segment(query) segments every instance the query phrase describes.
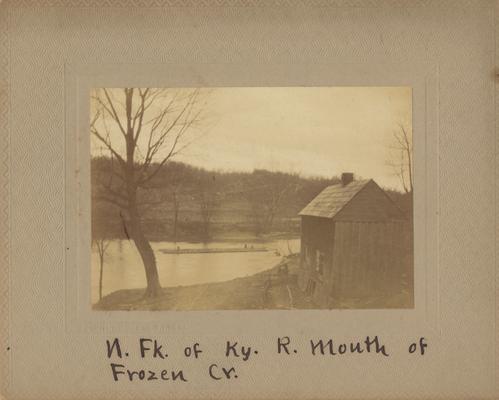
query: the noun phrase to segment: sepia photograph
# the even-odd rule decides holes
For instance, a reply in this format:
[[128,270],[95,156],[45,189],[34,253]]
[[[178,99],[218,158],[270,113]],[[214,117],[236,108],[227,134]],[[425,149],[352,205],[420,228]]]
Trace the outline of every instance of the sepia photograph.
[[93,88],[90,94],[91,222],[91,301],[93,310],[161,310],[170,311],[209,310],[383,309],[414,309],[413,180],[412,91],[411,87],[265,87],[151,88]]

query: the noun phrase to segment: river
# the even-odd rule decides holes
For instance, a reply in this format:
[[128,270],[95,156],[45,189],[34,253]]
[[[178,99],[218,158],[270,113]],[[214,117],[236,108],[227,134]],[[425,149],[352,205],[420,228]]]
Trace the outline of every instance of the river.
[[[300,239],[290,239],[288,240],[278,240],[248,244],[246,246],[264,247],[270,250],[266,252],[203,253],[189,254],[165,254],[159,250],[164,249],[174,249],[178,247],[182,249],[200,249],[243,248],[246,243],[228,242],[193,243],[181,242],[150,242],[155,253],[160,280],[162,286],[182,286],[212,282],[225,281],[254,274],[272,268],[281,260],[282,256],[287,255],[291,252],[298,252],[300,247]],[[103,288],[103,296],[122,289],[144,288],[146,284],[145,274],[142,262],[133,242],[126,240],[112,240],[107,248],[104,261]],[[92,303],[98,302],[99,268],[99,260],[97,252],[94,247],[92,251],[91,288]]]

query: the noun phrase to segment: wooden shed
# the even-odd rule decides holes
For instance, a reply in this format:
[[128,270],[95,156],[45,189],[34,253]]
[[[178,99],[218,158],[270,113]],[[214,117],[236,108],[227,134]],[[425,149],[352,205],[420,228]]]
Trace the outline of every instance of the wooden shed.
[[372,179],[368,180],[354,181],[352,173],[343,173],[341,183],[327,187],[306,206],[299,214],[301,218],[301,248],[300,271],[298,278],[300,288],[310,294],[318,306],[328,307],[339,299],[364,298],[387,295],[400,290],[403,274],[407,272],[408,247],[407,242],[407,224],[404,214],[386,193]]

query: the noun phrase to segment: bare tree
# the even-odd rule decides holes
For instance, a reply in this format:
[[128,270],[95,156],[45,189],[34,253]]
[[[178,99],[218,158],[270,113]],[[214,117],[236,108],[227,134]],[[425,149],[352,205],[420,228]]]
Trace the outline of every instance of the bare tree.
[[[96,247],[99,260],[99,287],[98,291],[100,300],[102,299],[104,264],[106,251],[111,241],[112,234],[110,231],[109,227],[105,222],[103,218],[106,212],[106,208],[103,203],[92,202],[91,223],[92,244]],[[101,174],[93,172],[92,182],[96,181],[97,176]]]
[[180,186],[180,183],[178,186],[176,185],[172,187],[171,193],[173,209],[173,236],[174,242],[177,242],[178,220],[180,205],[178,190]]
[[169,180],[169,184],[168,189],[170,196],[172,206],[173,210],[173,223],[172,232],[173,238],[175,242],[177,241],[178,229],[179,211],[180,213],[181,201],[182,189],[184,182],[184,178],[185,172],[183,168],[177,167],[171,173]]
[[146,187],[168,161],[184,149],[192,140],[191,134],[202,119],[199,98],[199,89],[187,90],[173,90],[149,88],[125,88],[123,89],[95,89],[92,94],[92,104],[94,113],[91,119],[90,129],[93,139],[93,145],[103,148],[110,153],[113,165],[109,182],[102,183],[105,192],[99,198],[117,205],[123,212],[124,223],[140,254],[144,266],[147,283],[145,297],[156,297],[161,289],[154,253],[142,227],[140,205],[138,194],[139,190]]
[[398,130],[394,131],[392,143],[390,147],[391,152],[387,163],[393,170],[396,176],[398,177],[403,188],[406,193],[413,193],[413,163],[412,152],[413,148],[412,141],[412,136],[410,132],[403,124],[398,124]]
[[251,218],[253,221],[254,231],[257,236],[261,234],[270,232],[274,225],[288,196],[295,196],[297,189],[297,185],[292,174],[288,174],[280,172],[274,172],[263,170],[255,170],[252,175],[251,182],[247,197],[250,203],[251,211]]
[[100,269],[99,270],[99,300],[103,299],[102,298],[103,281],[104,259],[107,249],[110,243],[111,242],[107,239],[103,238],[97,238],[93,240],[98,252]]
[[198,182],[197,188],[198,190],[196,197],[198,201],[199,208],[202,224],[203,238],[206,240],[210,239],[211,235],[211,228],[212,220],[220,205],[220,196],[216,189],[216,185],[213,179],[202,178]]

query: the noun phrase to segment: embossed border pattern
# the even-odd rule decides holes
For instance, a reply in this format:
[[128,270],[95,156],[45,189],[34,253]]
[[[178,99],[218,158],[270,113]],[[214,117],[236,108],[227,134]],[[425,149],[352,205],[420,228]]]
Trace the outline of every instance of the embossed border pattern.
[[[456,7],[456,0],[3,0],[10,5],[18,7],[120,7],[124,8],[129,7],[242,7],[329,7],[350,8],[360,7],[364,8],[387,7],[422,7],[436,5],[442,8],[449,7]],[[488,0],[464,0],[459,2],[460,6],[483,4]]]
[[9,16],[7,4],[0,4],[0,393],[5,395],[9,380],[10,364],[9,331],[9,273],[10,259],[9,244],[10,240],[9,211],[9,163],[10,159],[9,144],[9,61],[10,57],[9,38]]
[[[114,7],[118,8],[133,7],[279,7],[283,6],[332,7],[422,7],[436,5],[441,8],[452,7],[463,7],[467,4],[485,6],[496,3],[496,66],[499,60],[499,1],[471,0],[456,2],[452,0],[4,0],[0,0],[0,398],[6,395],[10,378],[11,352],[9,348],[10,329],[9,324],[10,310],[9,306],[10,228],[10,183],[9,179],[10,157],[10,106],[9,102],[10,84],[10,61],[9,8],[14,7]],[[495,154],[496,168],[495,172],[496,194],[495,215],[496,221],[496,239],[499,237],[499,203],[499,136],[499,105],[496,100],[496,145]],[[499,247],[496,240],[496,316],[499,316]],[[499,327],[496,322],[496,384],[499,380]],[[499,78],[496,80],[496,99],[499,94]]]

